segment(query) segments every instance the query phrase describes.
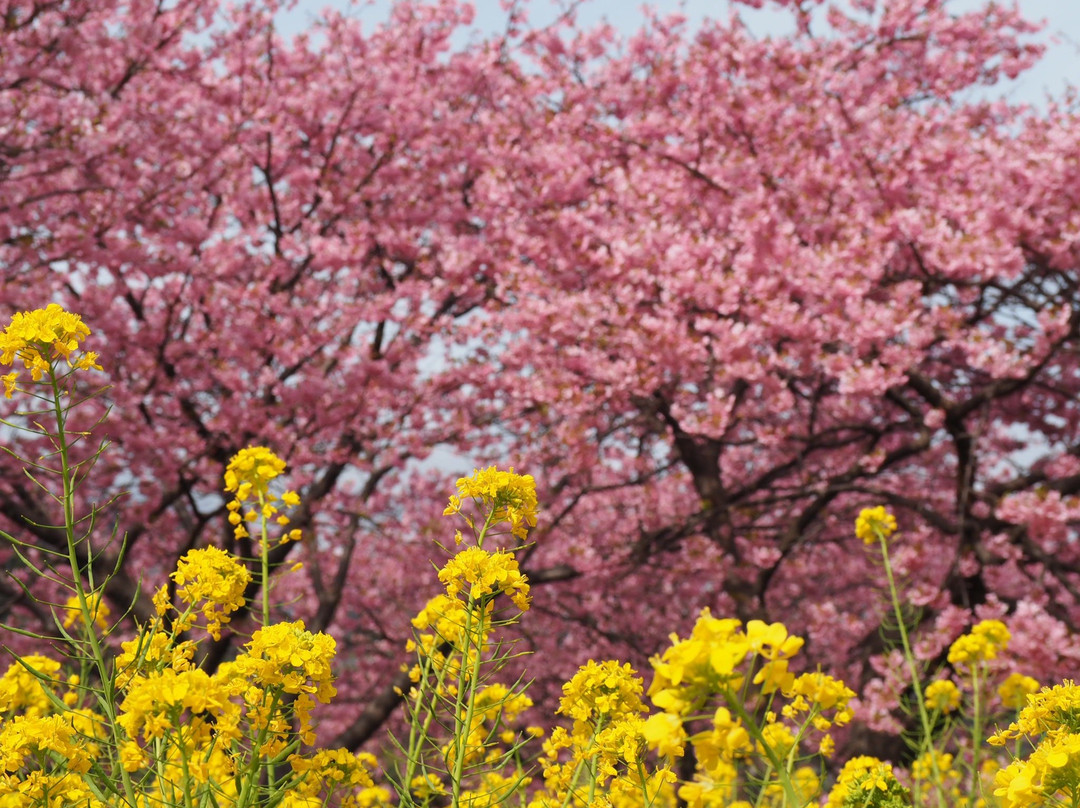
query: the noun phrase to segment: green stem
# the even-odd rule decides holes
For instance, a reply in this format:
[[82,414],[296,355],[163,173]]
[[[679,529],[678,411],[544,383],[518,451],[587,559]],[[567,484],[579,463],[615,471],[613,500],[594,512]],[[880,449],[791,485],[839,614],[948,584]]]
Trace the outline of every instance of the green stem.
[[972,793],[978,788],[980,783],[979,772],[979,754],[983,739],[980,693],[979,668],[980,663],[976,661],[972,666],[973,713],[972,740],[972,766],[971,771]]
[[[911,679],[923,733],[919,751],[933,752],[932,727],[926,708],[917,664],[910,643],[903,615],[899,596],[891,566],[885,534],[875,526],[874,531],[878,537],[891,600],[900,636],[903,653]],[[941,782],[941,774],[939,770],[936,754],[929,754],[935,784]],[[939,787],[936,792],[938,808],[946,808],[943,795]]]
[[[74,511],[75,482],[66,430],[66,412],[61,402],[65,392],[61,387],[54,366],[50,365],[48,376],[52,392],[53,411],[56,423],[55,443],[60,460],[60,472],[63,489],[62,503],[67,554],[74,588],[79,601],[86,636],[94,664],[103,683],[108,682],[110,675],[102,647],[93,623],[82,577],[82,566],[78,558],[75,530],[76,521]],[[118,724],[115,699],[102,699],[102,705],[113,736],[114,748],[118,751],[123,741]],[[121,766],[117,766],[126,799],[131,807],[136,804],[135,792],[129,773]],[[87,564],[92,564],[92,552],[88,547]]]
[[258,496],[258,501],[260,509],[260,551],[261,575],[262,625],[267,626],[270,622],[269,577],[269,560],[268,556],[269,550],[268,540],[267,519],[264,511],[265,505],[264,493],[260,492]]
[[256,735],[253,739],[251,748],[252,756],[245,773],[242,787],[234,808],[246,808],[255,804],[253,794],[257,786],[263,759],[261,751],[265,745],[269,733],[269,729],[281,695],[281,691],[274,689],[270,705],[266,713],[267,719],[265,725],[259,729]]
[[[459,674],[457,706],[455,712],[455,722],[454,735],[456,746],[456,754],[451,779],[453,799],[452,804],[453,808],[458,808],[461,787],[468,750],[468,741],[473,721],[484,649],[484,600],[477,601],[470,595],[466,609],[466,625],[465,630],[466,646],[462,651],[463,663],[469,659],[468,653],[471,648],[474,652],[468,684]],[[462,706],[462,692],[467,683],[468,694]],[[479,609],[479,622],[474,624],[473,613]],[[461,707],[465,706],[465,716],[461,715]]]
[[[441,649],[445,648],[442,664],[436,667],[432,656],[422,652],[418,655],[420,659],[421,670],[410,712],[409,729],[409,743],[404,775],[399,794],[402,806],[409,806],[414,804],[410,788],[418,767],[423,761],[423,746],[431,740],[430,729],[435,719],[437,701],[442,690],[456,650],[451,643],[447,642],[436,646],[432,653],[441,653]],[[429,684],[429,680],[433,670],[435,674],[434,689]],[[426,769],[422,774],[426,775]]]
[[746,729],[753,739],[759,743],[772,767],[776,772],[782,788],[784,792],[785,804],[794,808],[801,808],[801,804],[792,784],[788,773],[775,752],[767,742],[753,718],[745,708],[740,698],[725,689],[723,695],[726,703],[742,720]]
[[[591,777],[589,793],[590,799],[586,804],[591,802],[591,797],[595,789],[596,777],[594,768],[588,765],[588,755],[584,753],[576,765],[570,779],[560,808],[568,808],[574,797],[582,771],[587,768]],[[586,753],[591,751],[602,729],[604,722],[601,715],[586,748],[582,751]]]

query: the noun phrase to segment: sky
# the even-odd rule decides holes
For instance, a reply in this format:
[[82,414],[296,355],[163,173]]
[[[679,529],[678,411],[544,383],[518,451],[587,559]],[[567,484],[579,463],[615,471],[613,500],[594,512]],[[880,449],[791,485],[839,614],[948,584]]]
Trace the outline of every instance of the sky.
[[[1080,84],[1080,0],[1018,0],[1019,9],[1029,20],[1045,22],[1045,28],[1038,38],[1049,47],[1039,64],[1012,82],[1006,82],[990,91],[993,96],[1003,93],[1013,102],[1041,105],[1047,95],[1060,96],[1068,83]],[[353,4],[348,0],[299,0],[295,8],[281,16],[281,33],[288,35],[308,28],[320,9],[327,6],[343,10],[350,8],[369,26],[386,20],[391,0],[374,0]],[[583,26],[602,20],[610,22],[626,33],[636,30],[642,19],[639,0],[583,0],[577,17]],[[650,5],[663,13],[683,12],[692,26],[708,15],[726,17],[731,7],[730,0],[651,0]],[[781,35],[790,30],[790,17],[786,12],[756,11],[740,5],[740,14],[757,36]],[[506,18],[498,0],[473,0],[476,11],[475,27],[483,34],[502,30]],[[535,24],[553,18],[555,5],[551,0],[530,0],[530,17]],[[986,5],[985,0],[948,0],[950,9],[962,12]]]

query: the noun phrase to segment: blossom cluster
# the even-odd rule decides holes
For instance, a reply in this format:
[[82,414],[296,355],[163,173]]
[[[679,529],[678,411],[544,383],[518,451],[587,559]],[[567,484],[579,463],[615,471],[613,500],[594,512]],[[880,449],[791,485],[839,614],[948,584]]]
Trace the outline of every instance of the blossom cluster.
[[[835,749],[831,729],[849,724],[854,712],[850,704],[856,694],[841,681],[822,672],[795,673],[788,666],[804,644],[803,638],[790,634],[783,624],[751,620],[745,624],[733,618],[716,618],[705,608],[686,639],[673,636],[671,646],[652,660],[654,675],[648,694],[659,711],[645,721],[645,736],[650,747],[672,759],[683,756],[686,743],[691,744],[697,765],[695,779],[679,787],[678,796],[694,805],[736,801],[738,793],[767,772],[753,772],[755,760],[767,759],[772,770],[802,756],[801,748],[812,732],[817,734],[816,749],[827,758]],[[811,772],[795,770],[790,771],[786,787],[791,791],[811,785]],[[806,799],[818,794],[818,782]]]
[[1080,802],[1080,688],[1071,680],[1027,695],[1025,705],[1014,722],[988,739],[989,744],[1000,746],[1023,737],[1035,748],[1026,758],[1017,758],[995,775],[995,795],[1001,798],[1003,808],[1025,808],[1051,804],[1074,805]]
[[888,538],[897,530],[897,522],[894,515],[888,512],[883,505],[862,510],[856,520],[855,535],[866,544],[871,544],[879,540]]
[[[58,304],[53,303],[44,308],[15,314],[10,323],[0,335],[0,364],[12,365],[16,359],[21,361],[25,370],[29,370],[33,381],[37,382],[52,371],[58,361],[63,360],[71,368],[78,370],[102,370],[95,352],[79,352],[81,341],[92,332],[80,316],[66,311]],[[19,372],[14,371],[1,377],[6,398],[11,398],[16,388]]]
[[[493,466],[481,470],[475,470],[472,476],[458,479],[456,483],[458,494],[451,496],[443,515],[462,514],[463,499],[473,499],[485,511],[489,524],[509,523],[511,535],[523,541],[527,538],[528,529],[536,525],[538,506],[533,476],[516,474],[512,467],[504,472]],[[474,526],[472,520],[466,517],[470,526]]]
[[658,799],[665,803],[677,778],[667,763],[654,767],[648,759],[648,744],[645,717],[646,708],[642,700],[645,685],[630,665],[612,660],[597,662],[590,660],[565,684],[557,713],[572,719],[571,729],[556,727],[544,744],[543,767],[543,787],[534,795],[531,805],[538,806],[582,800],[595,788],[602,788],[614,805],[629,799],[635,803],[643,799],[647,805]]
[[[251,574],[247,567],[234,556],[215,546],[191,550],[178,561],[176,569],[170,576],[176,585],[176,595],[186,608],[178,623],[181,631],[193,625],[193,609],[200,608],[206,623],[206,631],[216,640],[221,639],[221,626],[229,621],[231,613],[241,610],[245,604],[245,591],[251,580]],[[166,596],[164,590],[159,590],[157,602],[162,605]]]
[[[521,547],[500,548],[484,547],[485,539],[500,535],[499,525],[509,523],[513,537],[526,538],[526,525],[535,525],[536,501],[533,478],[493,467],[458,481],[459,495],[471,498],[481,512],[478,520],[463,512],[460,496],[452,496],[444,515],[461,516],[472,531],[476,545],[460,547],[436,573],[445,591],[431,599],[412,621],[415,632],[405,647],[417,660],[408,670],[412,688],[404,694],[412,723],[406,763],[398,776],[413,801],[430,805],[449,799],[453,805],[488,806],[511,798],[533,780],[521,767],[520,747],[540,732],[534,728],[514,727],[520,715],[532,705],[519,683],[513,687],[492,679],[516,656],[503,643],[498,631],[513,625],[530,606],[528,579],[521,571],[515,553]],[[428,735],[435,716],[447,733],[445,737]],[[454,542],[460,546],[466,541],[458,530]]]
[[974,626],[971,632],[960,637],[951,645],[948,654],[948,661],[955,665],[966,665],[995,659],[1001,651],[1007,648],[1010,637],[1010,633],[1005,625],[999,620],[983,620]]
[[[249,446],[239,451],[229,462],[224,477],[225,491],[234,495],[226,506],[229,512],[229,522],[233,525],[235,539],[241,539],[250,536],[247,525],[261,521],[264,527],[272,519],[280,528],[290,525],[290,518],[281,510],[296,508],[300,503],[299,495],[293,491],[286,490],[279,496],[270,491],[270,482],[284,473],[287,463],[266,446]],[[302,532],[295,528],[286,532],[280,541],[299,541]]]

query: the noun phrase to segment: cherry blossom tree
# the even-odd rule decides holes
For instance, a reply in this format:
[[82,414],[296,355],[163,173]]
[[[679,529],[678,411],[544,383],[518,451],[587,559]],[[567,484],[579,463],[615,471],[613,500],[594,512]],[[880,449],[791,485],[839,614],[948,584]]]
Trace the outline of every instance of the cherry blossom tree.
[[[919,653],[931,660],[977,615],[1013,621],[1015,653],[1043,677],[1076,667],[1074,648],[1044,640],[1076,629],[1080,613],[1077,279],[1080,186],[1075,99],[1058,99],[1039,112],[974,93],[1037,59],[1032,25],[998,5],[959,15],[939,0],[855,1],[847,12],[787,1],[796,31],[788,38],[755,39],[736,14],[690,30],[677,18],[652,17],[628,40],[607,26],[579,29],[570,14],[539,30],[515,7],[504,34],[456,45],[472,17],[464,3],[398,3],[386,25],[370,30],[331,12],[311,32],[287,42],[275,31],[273,3],[8,2],[4,6],[0,69],[0,281],[7,312],[60,301],[90,324],[109,380],[108,452],[83,490],[88,502],[129,491],[115,511],[131,551],[109,595],[139,616],[151,608],[138,577],[157,583],[189,547],[232,542],[220,481],[229,456],[250,443],[266,444],[288,460],[305,539],[277,552],[306,566],[274,582],[280,613],[338,636],[342,699],[329,728],[351,746],[364,742],[391,715],[409,619],[432,591],[423,576],[448,528],[441,514],[454,477],[493,462],[536,476],[544,512],[525,557],[536,600],[521,630],[544,662],[533,691],[539,702],[588,657],[624,657],[639,667],[701,610],[782,621],[808,637],[808,657],[865,688],[864,719],[879,730],[896,728],[883,704],[895,688],[878,634],[883,608],[879,569],[850,529],[860,506],[885,503],[899,518],[894,560],[911,603],[922,608]],[[44,547],[56,541],[48,506],[9,461],[0,477],[0,514]],[[8,620],[42,621],[48,616],[8,581],[2,593]]]

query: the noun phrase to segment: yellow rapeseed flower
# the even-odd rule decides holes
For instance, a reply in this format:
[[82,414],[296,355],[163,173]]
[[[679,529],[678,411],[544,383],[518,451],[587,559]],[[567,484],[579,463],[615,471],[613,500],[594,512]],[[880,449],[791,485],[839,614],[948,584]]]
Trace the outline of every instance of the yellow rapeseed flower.
[[948,654],[948,663],[956,665],[969,665],[975,662],[991,660],[996,658],[999,652],[1006,648],[1010,639],[1010,633],[1004,624],[997,620],[983,620],[975,626],[969,634],[962,635],[951,645]]
[[787,659],[792,657],[804,646],[804,639],[794,635],[789,635],[787,628],[782,623],[776,622],[767,624],[760,620],[749,620],[746,625],[745,634],[751,650],[767,660]]
[[54,715],[35,717],[16,715],[13,719],[0,725],[0,772],[17,772],[28,758],[35,758],[44,753],[51,752],[63,758],[69,771],[84,773],[90,769],[91,757],[87,750],[85,742],[66,715]]
[[952,712],[960,706],[961,694],[955,683],[948,679],[941,679],[933,682],[927,686],[924,694],[926,707],[944,714]]
[[484,601],[499,593],[505,593],[522,612],[529,609],[529,586],[526,576],[520,572],[517,561],[512,554],[500,551],[491,553],[478,547],[464,549],[451,558],[438,573],[439,580],[446,586],[448,596],[455,598],[464,591],[475,601]]
[[38,717],[53,712],[53,704],[43,688],[49,685],[60,685],[59,673],[62,665],[57,661],[41,655],[28,655],[12,662],[0,679],[0,713],[8,712],[21,714],[27,717]]
[[808,672],[796,677],[790,686],[783,691],[785,697],[793,700],[781,709],[786,718],[794,718],[805,712],[813,712],[815,725],[823,732],[833,726],[843,726],[850,722],[854,714],[852,708],[848,706],[850,700],[854,699],[856,694],[839,679],[819,672]]
[[780,759],[786,758],[791,750],[797,746],[795,736],[787,725],[775,721],[765,723],[761,730],[762,737],[765,743],[757,742],[754,747],[760,755],[765,753],[764,744],[773,750]]
[[902,786],[896,778],[891,765],[871,756],[858,756],[848,761],[840,771],[835,785],[828,795],[827,808],[890,808],[911,805],[909,791]]
[[456,482],[458,494],[451,497],[443,515],[461,513],[462,499],[471,498],[493,509],[491,523],[508,522],[511,526],[511,534],[523,540],[527,538],[528,528],[536,525],[538,505],[536,495],[534,478],[530,475],[515,474],[512,467],[506,471],[500,471],[494,466],[481,470],[474,470],[473,476],[460,478]]
[[872,544],[880,538],[888,538],[897,530],[897,523],[895,518],[883,505],[862,510],[856,520],[855,527],[856,536],[863,540],[864,544]]
[[287,463],[265,446],[250,446],[236,453],[228,464],[224,479],[226,492],[235,493],[237,501],[245,501],[251,498],[252,492],[265,494],[270,481],[284,473]]
[[714,713],[711,729],[700,732],[691,737],[695,755],[706,773],[714,779],[735,760],[751,754],[754,750],[754,744],[741,719],[732,715],[727,707],[718,707]]
[[[298,796],[310,799],[322,797],[315,805],[330,804],[332,797],[350,794],[359,788],[373,788],[374,784],[365,762],[371,755],[356,753],[344,748],[332,749],[320,749],[309,755],[294,754],[289,756],[288,761],[294,773],[300,776],[290,788]],[[341,804],[352,804],[345,800]]]
[[[86,596],[88,610],[95,626],[103,632],[109,628],[108,619],[111,613],[107,604],[102,601],[102,592],[95,592]],[[78,596],[73,594],[66,602],[64,608],[65,616],[63,622],[64,628],[69,628],[77,622],[83,624],[83,615]]]
[[121,766],[128,772],[135,772],[147,765],[150,760],[143,749],[137,742],[129,740],[125,742],[121,745],[119,753]]
[[563,687],[563,694],[557,712],[578,721],[592,721],[601,717],[611,720],[617,717],[644,712],[645,708],[641,700],[643,683],[629,663],[621,663],[615,660],[598,662],[589,659]]
[[[285,491],[279,497],[268,490],[270,482],[284,473],[287,463],[265,446],[250,446],[235,454],[228,464],[224,477],[225,491],[234,495],[233,499],[226,504],[229,523],[233,526],[235,538],[239,540],[251,536],[245,524],[263,520],[264,525],[272,521],[283,527],[289,525],[291,518],[279,512],[281,507],[289,509],[297,507],[300,503],[300,496],[295,491]],[[279,541],[283,544],[289,541],[298,541],[302,535],[299,529],[284,531]]]
[[186,723],[191,723],[191,716],[204,713],[215,719],[234,707],[229,699],[229,693],[206,672],[198,668],[182,671],[167,668],[147,676],[136,676],[128,685],[127,694],[120,705],[121,715],[116,719],[131,740],[136,740],[141,734],[144,739],[159,738],[175,733],[179,728],[175,723],[183,713],[187,713]]
[[1080,781],[1080,734],[1065,732],[1053,732],[1042,740],[1026,760],[1015,760],[1007,767],[997,772],[994,779],[995,795],[1001,798],[1002,808],[1024,808],[1037,805],[1075,805]]
[[242,654],[235,661],[237,671],[260,687],[266,688],[281,687],[284,693],[313,695],[322,703],[328,703],[335,693],[331,663],[336,653],[336,641],[329,635],[307,631],[302,620],[290,623],[278,623],[262,627],[255,632]]
[[1016,721],[1007,728],[990,737],[987,741],[993,745],[1002,745],[1009,740],[1023,736],[1032,737],[1043,734],[1067,732],[1080,735],[1080,688],[1071,680],[1065,680],[1059,685],[1045,687],[1037,693],[1027,695],[1026,704],[1022,709]]
[[741,668],[752,651],[750,640],[742,630],[741,620],[714,618],[706,607],[701,613],[689,638],[682,640],[672,635],[672,646],[666,649],[661,656],[651,659],[655,674],[648,692],[654,704],[661,709],[684,716],[696,709],[720,687],[735,692],[741,687],[745,673]]
[[201,603],[201,610],[207,621],[206,631],[216,640],[220,640],[222,624],[229,622],[231,613],[242,608],[245,602],[244,593],[251,580],[251,573],[239,559],[223,550],[212,546],[191,550],[178,561],[176,570],[170,576],[177,585],[177,597],[183,602],[193,607]]
[[[0,335],[0,364],[13,365],[17,358],[30,373],[33,381],[40,381],[54,363],[60,360],[66,361],[69,367],[80,369],[103,369],[97,363],[97,353],[87,352],[75,357],[83,339],[91,333],[79,315],[67,312],[58,304],[52,303],[45,308],[15,314],[7,327]],[[2,376],[5,397],[11,398],[17,384],[18,370]]]
[[1010,674],[997,690],[1004,707],[1014,710],[1021,710],[1027,702],[1027,695],[1036,693],[1039,689],[1039,684],[1034,678],[1014,672]]
[[658,752],[661,756],[676,757],[682,757],[684,753],[684,747],[687,737],[681,717],[671,713],[661,712],[650,716],[645,722],[643,729],[643,734],[650,747]]
[[137,675],[145,675],[169,667],[176,671],[184,671],[192,668],[195,649],[195,642],[188,640],[177,644],[168,633],[158,631],[153,633],[141,633],[132,640],[121,642],[121,653],[117,656],[115,665],[117,688],[124,689]]

